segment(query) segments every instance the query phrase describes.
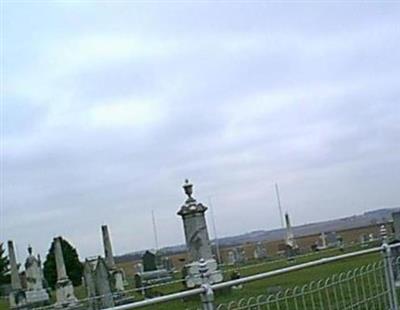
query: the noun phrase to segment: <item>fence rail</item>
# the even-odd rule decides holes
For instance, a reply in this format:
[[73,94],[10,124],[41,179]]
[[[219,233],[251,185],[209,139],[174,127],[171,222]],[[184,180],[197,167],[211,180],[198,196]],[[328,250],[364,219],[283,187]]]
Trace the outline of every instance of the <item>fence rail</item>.
[[[359,251],[321,259],[284,268],[212,285],[207,284],[206,277],[203,285],[199,288],[133,303],[110,308],[107,310],[128,310],[197,295],[201,295],[202,306],[203,310],[214,310],[214,291],[272,277],[278,275],[363,255],[381,252],[383,253],[383,259],[379,264],[369,265],[346,274],[335,276],[322,282],[315,282],[303,287],[268,296],[264,295],[232,303],[219,305],[217,310],[228,309],[331,309],[383,309],[398,310],[393,271],[393,264],[390,253],[392,248],[400,246],[400,244],[389,245],[385,244],[381,246]],[[350,299],[349,305],[345,303]]]
[[300,287],[299,286],[279,292],[275,294],[265,294],[255,297],[243,298],[238,301],[233,301],[227,304],[220,304],[216,310],[269,309],[293,310],[306,309],[327,309],[331,310],[346,309],[389,309],[389,289],[386,284],[384,262],[380,262],[371,264],[346,272],[331,276],[323,280],[314,281]]
[[[202,274],[203,285],[197,288],[113,307],[105,310],[122,310],[135,309],[199,295],[203,310],[235,310],[250,309],[293,310],[318,309],[339,310],[356,309],[382,309],[399,310],[397,300],[395,279],[400,273],[400,257],[394,260],[391,253],[392,249],[400,247],[400,243],[389,245],[385,243],[381,246],[335,256],[323,258],[308,262],[232,280],[210,285],[207,273]],[[314,281],[302,286],[297,286],[291,289],[281,290],[275,294],[264,294],[257,296],[245,298],[214,306],[214,292],[225,288],[236,287],[240,285],[281,275],[346,259],[380,252],[382,253],[382,258],[379,262],[362,266],[350,271],[330,276],[324,280]],[[91,300],[87,299],[80,302],[80,309],[88,309]]]

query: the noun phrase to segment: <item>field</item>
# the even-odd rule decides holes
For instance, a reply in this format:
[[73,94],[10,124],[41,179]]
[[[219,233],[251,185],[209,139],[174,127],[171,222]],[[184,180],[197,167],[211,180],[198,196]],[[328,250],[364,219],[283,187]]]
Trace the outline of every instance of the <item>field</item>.
[[[283,289],[306,284],[312,281],[317,281],[339,273],[351,270],[358,267],[379,261],[381,258],[381,254],[371,254],[355,258],[347,259],[333,263],[310,268],[263,280],[257,281],[244,285],[242,289],[222,292],[216,292],[215,304],[226,303],[233,300],[238,300],[242,298],[248,298],[262,294],[266,294],[268,288],[279,288]],[[299,259],[292,263],[281,261],[275,263],[263,265],[241,270],[241,277],[277,269],[327,256],[326,254],[322,253],[311,257],[306,257]],[[189,308],[193,309],[200,306],[199,296],[188,301],[176,301],[162,304],[155,306],[147,307],[153,309],[184,309]],[[172,291],[172,287],[169,287],[164,290],[158,290],[166,293]],[[331,251],[329,256],[339,254]],[[175,287],[177,289],[182,286],[177,284]]]
[[[239,290],[234,290],[216,291],[215,304],[225,303],[233,300],[265,294],[268,289],[273,290],[289,288],[306,284],[312,281],[317,281],[339,273],[351,270],[373,262],[377,262],[382,258],[380,253],[376,253],[343,260],[336,262],[289,273],[246,284]],[[294,261],[289,262],[285,259],[281,259],[273,261],[255,262],[240,267],[239,271],[242,277],[285,267],[318,259],[324,257],[332,256],[342,254],[342,251],[337,249],[319,252],[311,255],[299,257]],[[162,304],[155,306],[148,307],[145,309],[178,309],[195,308],[200,306],[199,296],[195,296],[189,300],[179,300]],[[184,290],[182,283],[174,283],[152,289],[151,293],[155,295],[165,295],[170,293]],[[74,289],[78,298],[85,298],[84,287],[79,287]],[[225,280],[228,280],[230,274],[235,268],[228,266],[225,269]],[[136,301],[143,299],[142,295],[138,292],[133,292]],[[0,310],[8,309],[8,305],[2,300],[0,303]],[[345,253],[361,249],[358,247],[353,247],[346,250]],[[179,280],[180,274],[178,273],[174,276]],[[132,283],[132,278],[128,277],[130,284]]]

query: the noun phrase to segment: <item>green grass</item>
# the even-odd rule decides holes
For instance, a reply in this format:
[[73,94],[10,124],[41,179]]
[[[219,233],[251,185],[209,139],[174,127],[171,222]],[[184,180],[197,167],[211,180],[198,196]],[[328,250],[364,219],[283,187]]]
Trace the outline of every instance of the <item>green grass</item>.
[[[234,290],[227,292],[216,292],[215,304],[226,303],[233,300],[238,300],[242,298],[248,298],[253,296],[257,296],[261,294],[266,294],[267,288],[270,287],[292,288],[296,286],[301,286],[312,281],[317,281],[342,272],[348,271],[379,260],[381,258],[380,254],[370,254],[365,256],[347,259],[332,263],[309,268],[257,281],[245,284],[241,290]],[[192,300],[185,302],[177,301],[151,306],[151,309],[172,309],[193,308],[200,305],[199,297],[197,297]],[[270,265],[267,267],[256,267],[241,273],[242,276],[264,272],[275,269],[276,265]],[[287,267],[288,263],[278,262],[278,268]]]
[[[255,296],[266,293],[268,287],[292,288],[296,286],[301,286],[310,282],[326,278],[336,274],[354,269],[381,259],[381,254],[376,253],[342,260],[336,262],[309,268],[245,284],[241,290],[228,290],[215,292],[215,304],[226,303],[233,300]],[[296,260],[289,262],[285,259],[278,259],[273,261],[257,262],[249,262],[247,265],[239,267],[241,276],[243,277],[286,267],[326,257],[344,254],[339,249],[316,252],[311,255],[296,258]],[[194,308],[200,306],[199,296],[195,296],[187,301],[178,300],[148,307],[146,309],[177,309]],[[184,290],[183,283],[174,283],[152,289],[153,293],[163,295]],[[75,288],[75,294],[80,299],[85,298],[85,288],[81,286]],[[229,280],[229,275],[233,268],[227,265],[225,268],[224,280]],[[7,303],[0,300],[0,310],[8,309]],[[143,299],[140,292],[133,293],[136,301]],[[346,253],[361,249],[358,246],[346,249]],[[182,276],[178,273],[173,276],[178,279]],[[52,297],[53,302],[55,294],[53,292]],[[132,283],[132,279],[128,279],[128,282]]]
[[9,307],[8,300],[2,299],[0,299],[0,310],[4,310],[9,309]]

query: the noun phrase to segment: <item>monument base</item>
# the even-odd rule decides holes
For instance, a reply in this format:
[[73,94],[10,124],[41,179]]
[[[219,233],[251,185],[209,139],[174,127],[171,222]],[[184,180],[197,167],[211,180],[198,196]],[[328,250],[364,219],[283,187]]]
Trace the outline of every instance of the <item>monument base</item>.
[[10,308],[13,309],[24,309],[26,305],[26,298],[25,291],[21,289],[17,290],[13,290],[9,295],[9,300]]
[[118,269],[115,269],[110,271],[113,281],[113,287],[114,287],[116,291],[124,291],[124,276],[123,271]]
[[40,303],[45,303],[49,301],[49,296],[45,289],[42,289],[38,290],[25,291],[26,297],[26,299],[29,304]]
[[56,308],[62,308],[70,306],[76,304],[78,300],[77,299],[74,294],[74,292],[72,284],[70,280],[68,279],[63,279],[65,280],[61,280],[56,283],[56,299],[57,301],[55,305]]
[[[203,284],[203,280],[199,271],[200,263],[198,262],[194,262],[185,266],[187,271],[187,275],[185,278],[186,285],[189,289]],[[222,272],[218,268],[217,263],[215,259],[209,259],[204,262],[207,266],[207,270],[208,270],[206,274],[207,278],[207,282],[210,284],[218,283],[223,281],[223,276]]]

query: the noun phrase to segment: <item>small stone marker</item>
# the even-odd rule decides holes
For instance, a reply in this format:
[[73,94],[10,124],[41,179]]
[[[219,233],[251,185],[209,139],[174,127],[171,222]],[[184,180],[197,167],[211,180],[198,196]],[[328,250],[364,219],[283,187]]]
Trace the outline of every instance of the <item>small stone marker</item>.
[[261,242],[258,242],[254,251],[254,258],[257,259],[265,259],[267,256],[266,248],[263,246]]
[[228,265],[235,265],[236,261],[235,254],[233,250],[230,250],[228,253]]
[[142,261],[143,267],[145,272],[158,270],[157,269],[156,258],[156,254],[151,252],[151,251],[146,250],[142,257]]

